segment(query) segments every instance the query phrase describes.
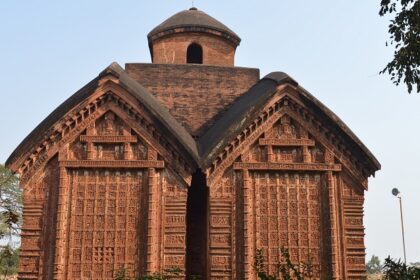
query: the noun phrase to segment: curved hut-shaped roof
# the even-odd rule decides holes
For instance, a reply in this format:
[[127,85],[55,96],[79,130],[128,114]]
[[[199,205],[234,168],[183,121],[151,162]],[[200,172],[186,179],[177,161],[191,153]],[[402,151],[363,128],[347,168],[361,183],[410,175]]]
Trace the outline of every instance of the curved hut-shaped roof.
[[156,27],[148,34],[148,38],[149,42],[170,34],[185,32],[198,32],[211,33],[215,32],[220,33],[221,36],[230,41],[235,45],[238,46],[241,40],[239,36],[225,25],[219,21],[205,13],[201,11],[196,8],[191,8],[191,9],[182,11],[172,16]]

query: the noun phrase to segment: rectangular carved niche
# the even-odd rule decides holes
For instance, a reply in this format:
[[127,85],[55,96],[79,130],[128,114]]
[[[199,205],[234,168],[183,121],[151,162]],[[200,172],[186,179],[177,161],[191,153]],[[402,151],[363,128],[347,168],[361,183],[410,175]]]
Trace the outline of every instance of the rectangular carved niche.
[[69,170],[70,204],[70,216],[69,239],[67,255],[68,264],[67,279],[112,279],[117,271],[122,268],[126,269],[129,276],[133,277],[138,275],[139,269],[144,261],[138,252],[145,249],[139,247],[146,242],[141,242],[146,236],[146,228],[140,224],[146,224],[147,218],[147,211],[141,211],[145,204],[145,183],[147,179],[146,171],[137,170],[132,171],[103,170],[99,171],[83,169]]
[[161,204],[162,208],[162,221],[156,222],[162,229],[162,235],[161,248],[163,248],[163,260],[159,260],[162,262],[161,270],[175,268],[181,269],[179,277],[172,279],[184,279],[185,274],[186,248],[186,216],[187,194],[187,189],[180,187],[178,182],[167,172],[161,172],[162,182],[162,196],[163,200]]
[[236,226],[237,222],[235,218],[236,213],[235,200],[235,185],[237,181],[235,172],[232,170],[228,170],[217,185],[211,186],[209,194],[209,226],[208,257],[209,273],[210,279],[239,279],[236,274],[236,258],[235,235]]
[[346,277],[348,279],[358,279],[363,278],[366,272],[365,257],[364,234],[365,235],[363,223],[364,205],[364,190],[352,185],[350,181],[346,181],[343,177],[340,181],[342,196],[342,200],[341,200],[343,211],[343,230],[345,249],[345,255]]
[[254,210],[253,208],[254,240],[256,249],[262,249],[266,262],[265,266],[269,273],[273,274],[277,272],[277,263],[284,261],[279,249],[283,247],[288,248],[292,263],[308,262],[312,264],[311,274],[313,279],[320,279],[323,253],[322,238],[322,176],[315,173],[291,173],[277,171],[267,172],[257,172],[249,172],[251,193],[254,193],[249,197],[253,200]]

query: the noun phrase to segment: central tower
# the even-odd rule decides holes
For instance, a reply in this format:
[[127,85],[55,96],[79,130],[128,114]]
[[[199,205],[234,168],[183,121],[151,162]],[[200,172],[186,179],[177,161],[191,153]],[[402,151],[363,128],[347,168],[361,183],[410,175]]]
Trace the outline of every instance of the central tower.
[[152,30],[148,35],[149,46],[153,63],[162,64],[185,64],[187,63],[234,67],[234,61],[235,51],[241,40],[239,36],[222,23],[205,13],[195,8],[180,12],[171,17]]

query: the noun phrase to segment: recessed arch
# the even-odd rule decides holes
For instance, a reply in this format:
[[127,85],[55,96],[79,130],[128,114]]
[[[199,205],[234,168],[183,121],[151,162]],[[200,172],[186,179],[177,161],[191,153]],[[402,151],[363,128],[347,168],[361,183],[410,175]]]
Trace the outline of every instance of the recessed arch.
[[203,49],[201,45],[196,43],[192,43],[188,46],[187,51],[187,64],[203,64]]

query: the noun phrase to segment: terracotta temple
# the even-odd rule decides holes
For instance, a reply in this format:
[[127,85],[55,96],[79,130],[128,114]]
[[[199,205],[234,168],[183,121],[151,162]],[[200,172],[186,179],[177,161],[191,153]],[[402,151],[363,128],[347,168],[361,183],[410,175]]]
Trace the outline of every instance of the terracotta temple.
[[123,68],[114,62],[56,109],[24,139],[7,161],[7,166],[20,175],[23,193],[24,213],[19,279],[112,279],[117,271],[123,268],[133,277],[174,268],[182,269],[180,280],[196,274],[203,279],[257,279],[253,266],[256,249],[262,249],[268,272],[274,274],[281,259],[280,247],[287,248],[294,263],[309,262],[313,265],[312,279],[362,279],[365,272],[365,254],[363,216],[364,194],[368,186],[368,178],[380,169],[380,164],[366,147],[339,118],[285,72],[273,72],[261,78],[258,69],[234,67],[235,51],[241,40],[232,30],[202,11],[193,8],[174,15],[152,30],[148,35],[152,63],[129,63]]

